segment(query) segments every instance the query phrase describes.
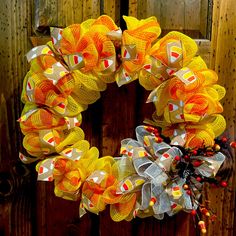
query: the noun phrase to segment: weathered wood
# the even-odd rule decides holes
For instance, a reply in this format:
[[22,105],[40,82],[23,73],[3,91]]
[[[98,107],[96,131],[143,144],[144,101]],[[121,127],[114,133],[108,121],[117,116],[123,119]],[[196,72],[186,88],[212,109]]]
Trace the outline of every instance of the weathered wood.
[[103,2],[104,8],[102,14],[104,14],[108,15],[114,20],[117,25],[121,24],[120,23],[120,1],[118,0],[102,0]]
[[[189,30],[195,30],[199,31],[200,27],[200,19],[201,1],[197,0],[185,0],[184,7],[184,29]],[[206,11],[205,18],[207,16],[207,12]]]
[[0,12],[1,16],[0,23],[0,74],[0,92],[1,96],[0,103],[0,140],[1,144],[0,151],[0,197],[1,201],[0,206],[0,235],[14,235],[18,236],[23,235],[28,236],[32,235],[32,230],[35,218],[33,216],[32,211],[35,197],[33,183],[35,179],[31,176],[27,174],[27,169],[18,163],[18,152],[22,146],[21,135],[18,124],[16,121],[20,115],[22,109],[22,105],[20,101],[20,95],[24,76],[28,69],[28,65],[24,56],[31,47],[29,39],[31,32],[31,1],[27,0],[17,1],[6,1],[4,0],[0,2]]
[[[56,11],[58,21],[56,25],[64,27],[73,23],[74,23],[74,16],[75,12],[74,11],[73,0],[59,0],[55,3],[57,3],[57,13]],[[78,14],[81,14],[82,12],[79,8],[78,10]],[[82,20],[81,17],[80,19]]]
[[100,0],[83,0],[83,20],[94,18],[95,18],[99,17],[100,13]]
[[163,27],[163,29],[167,29],[171,30],[176,29],[180,30],[184,29],[184,22],[185,18],[184,13],[185,15],[184,9],[185,1],[183,0],[179,0],[181,1],[176,0],[172,1],[173,0],[168,0],[166,1],[162,1],[161,8],[161,12],[160,19],[161,27]]
[[[114,223],[110,218],[108,209],[99,215],[88,214],[79,219],[79,206],[77,202],[71,202],[55,197],[53,193],[53,184],[40,182],[35,185],[35,176],[33,166],[25,169],[17,162],[18,150],[22,150],[20,130],[16,120],[20,115],[22,107],[20,96],[23,78],[29,67],[24,56],[31,47],[30,38],[34,46],[43,44],[51,39],[47,37],[33,37],[32,26],[36,26],[32,21],[32,3],[39,4],[37,8],[41,8],[41,21],[35,29],[44,31],[44,27],[53,26],[64,27],[69,24],[81,22],[86,19],[98,17],[102,13],[106,13],[119,22],[120,8],[120,0],[103,0],[99,1],[91,0],[50,0],[36,1],[24,0],[20,1],[14,0],[10,1],[2,0],[0,4],[0,34],[0,92],[1,96],[0,103],[0,198],[6,201],[0,203],[0,235],[74,235],[177,235],[198,235],[190,215],[182,213],[171,218],[165,217],[165,221],[159,221],[153,218],[141,219],[136,219],[131,222]],[[101,155],[118,155],[121,139],[134,136],[134,128],[146,118],[150,118],[154,108],[151,104],[144,104],[148,94],[137,82],[118,88],[115,84],[109,85],[107,91],[102,93],[102,99],[90,106],[88,111],[84,112],[82,127],[90,144],[99,148]],[[236,52],[235,16],[236,8],[233,0],[214,0],[214,9],[212,42],[205,40],[197,40],[199,47],[199,53],[208,64],[211,57],[211,67],[217,71],[220,84],[225,85],[228,93],[223,101],[225,110],[224,114],[227,120],[230,137],[235,137],[235,115],[236,107],[235,90],[236,73],[235,75],[236,62],[235,58]],[[186,0],[180,1],[129,0],[129,15],[147,17],[155,14],[163,25],[167,25],[169,29],[178,28],[183,30],[192,29],[197,25],[198,10],[195,16],[192,8],[197,8],[200,3],[192,0],[183,16],[182,3],[188,4]],[[235,216],[235,176],[231,176],[229,191],[210,188],[205,188],[205,198],[210,199],[212,209],[216,211],[218,218],[216,222],[209,224],[207,235],[233,235],[236,229]],[[205,9],[200,12],[201,24],[207,24],[202,22]],[[172,4],[173,9],[160,9],[167,8],[168,4]],[[207,28],[200,25],[200,31]],[[184,22],[185,27],[181,26],[180,22]],[[203,35],[205,31],[201,31]]]
[[198,48],[198,52],[197,54],[201,56],[206,63],[208,67],[210,66],[211,52],[211,41],[202,39],[200,40],[195,40],[196,44],[197,42]]
[[207,16],[208,14],[208,7],[209,1],[207,0],[201,0],[200,9],[200,28],[199,28],[201,33],[204,37],[205,39],[207,34],[207,30],[208,24],[206,15]]
[[[218,74],[220,84],[226,87],[226,96],[222,101],[224,108],[224,112],[223,114],[226,119],[227,125],[227,133],[231,138],[233,140],[236,134],[235,129],[236,105],[236,100],[235,96],[236,92],[236,50],[236,23],[235,18],[236,6],[234,0],[215,0],[213,7],[213,18],[212,41],[212,50],[213,52],[211,60],[211,66]],[[224,189],[219,190],[219,189],[210,188],[206,189],[205,193],[211,201],[212,206],[218,217],[217,221],[212,225],[210,224],[208,228],[208,235],[222,235],[226,236],[231,235],[235,235],[235,185],[236,181],[235,176],[235,165],[234,167],[234,171],[229,181],[229,188],[224,190]]]
[[138,15],[138,0],[129,0],[129,12],[128,10],[129,16],[132,16],[137,17]]
[[[65,27],[73,23],[80,23],[84,20],[91,18],[97,18],[100,14],[100,1],[94,0],[45,0],[41,1],[37,0],[34,0],[34,27],[36,35],[39,32],[44,33],[48,33],[47,28],[51,26]],[[116,0],[114,7],[114,11],[118,16],[118,7],[119,5]]]
[[178,30],[182,31],[187,32],[190,36],[198,38],[208,38],[208,34],[210,29],[208,26],[208,19],[211,19],[208,15],[208,10],[209,0],[203,0],[202,1],[196,0],[184,0],[180,1],[166,0],[154,1],[156,0],[139,0],[137,1],[130,1],[130,5],[132,14],[140,19],[148,17],[153,15],[157,17],[163,31],[167,32],[171,30]]

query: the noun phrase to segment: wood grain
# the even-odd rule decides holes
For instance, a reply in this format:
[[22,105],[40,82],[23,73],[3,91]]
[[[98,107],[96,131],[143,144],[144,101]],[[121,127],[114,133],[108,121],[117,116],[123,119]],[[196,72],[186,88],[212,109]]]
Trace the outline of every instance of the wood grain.
[[197,54],[201,56],[206,63],[208,67],[210,66],[211,56],[211,49],[212,51],[211,45],[211,41],[202,39],[196,39],[195,42],[197,43],[198,47],[198,52]]
[[[236,138],[235,126],[236,110],[236,100],[235,96],[236,92],[236,40],[236,31],[235,29],[236,25],[235,16],[236,8],[235,1],[231,0],[224,1],[220,0],[214,1],[213,10],[212,48],[213,54],[212,53],[211,64],[212,68],[218,73],[219,80],[219,84],[223,85],[226,89],[226,95],[222,102],[224,107],[224,112],[223,114],[227,123],[227,135],[231,137],[232,140]],[[208,188],[205,193],[211,201],[214,209],[218,216],[217,222],[213,225],[209,225],[209,235],[235,235],[235,167],[234,165],[234,171],[229,181],[229,189],[224,190],[224,189],[219,190],[212,188]]]
[[130,1],[130,5],[132,14],[140,19],[148,17],[153,15],[156,16],[164,32],[167,32],[171,30],[178,30],[190,33],[189,36],[200,38],[208,39],[208,31],[210,30],[208,26],[208,10],[209,0],[179,0],[175,1],[171,0],[161,0],[157,1],[153,0],[139,0],[137,1]]
[[118,0],[103,0],[104,8],[102,14],[108,15],[114,20],[117,25],[120,25],[120,1]]
[[207,17],[208,13],[208,2],[210,1],[206,0],[201,0],[200,7],[200,26],[199,28],[201,33],[204,37],[205,39],[207,35],[208,24],[206,15]]
[[35,219],[33,216],[33,204],[35,207],[35,178],[29,172],[28,167],[23,166],[18,160],[18,151],[22,149],[21,133],[17,122],[16,121],[20,116],[22,105],[20,101],[20,95],[24,76],[28,69],[28,65],[24,56],[31,47],[29,39],[31,34],[32,18],[32,8],[31,1],[26,0],[18,1],[6,1],[4,0],[0,2],[0,12],[1,16],[0,23],[0,90],[1,97],[0,102],[0,162],[0,235],[14,235],[18,236],[23,235],[27,236],[32,235]]
[[[33,235],[55,235],[59,236],[70,235],[123,235],[127,236],[132,235],[173,235],[177,236],[188,235],[200,235],[196,230],[189,214],[181,213],[173,217],[165,217],[165,221],[159,221],[153,218],[141,219],[136,219],[131,222],[114,223],[110,218],[108,209],[99,215],[88,214],[79,219],[79,206],[77,202],[71,202],[55,197],[53,193],[53,183],[36,182],[36,174],[34,170],[34,165],[27,167],[18,162],[18,151],[22,149],[22,136],[16,121],[22,109],[20,98],[23,78],[28,69],[28,65],[24,56],[31,47],[30,38],[34,46],[43,44],[50,39],[42,36],[50,25],[64,27],[69,24],[77,23],[89,18],[97,18],[101,13],[106,13],[114,18],[117,24],[124,9],[120,8],[121,2],[117,0],[42,0],[28,0],[16,1],[1,0],[0,5],[0,65],[0,183],[0,235],[28,236]],[[114,84],[110,84],[98,102],[90,106],[88,110],[83,114],[83,128],[87,138],[93,146],[98,147],[101,155],[119,155],[120,140],[127,137],[134,137],[134,127],[142,123],[145,118],[150,118],[154,108],[151,104],[144,104],[148,94],[136,81],[126,86],[119,88]],[[225,86],[228,92],[224,100],[224,112],[228,125],[228,134],[235,138],[236,82],[236,36],[235,7],[234,0],[214,0],[212,41],[206,40],[197,40],[199,47],[199,53],[219,75],[219,83]],[[146,17],[155,15],[160,19],[161,23],[170,29],[174,27],[184,30],[184,24],[190,29],[197,27],[197,17],[203,18],[201,13],[194,15],[194,8],[199,7],[199,2],[192,0],[183,16],[183,4],[186,8],[187,0],[175,1],[129,0],[129,15]],[[210,199],[212,208],[216,211],[218,218],[216,222],[209,224],[207,235],[226,236],[234,235],[236,230],[235,207],[235,174],[229,181],[229,189],[222,190],[206,187],[204,191],[204,198]],[[168,9],[168,4],[172,4],[173,9]],[[38,9],[38,15],[31,9]]]
[[[184,7],[184,29],[191,30],[199,30],[200,28],[200,24],[201,14],[200,16],[201,8],[201,1],[197,0],[185,0]],[[207,18],[207,11],[205,14],[205,18]],[[203,15],[202,17],[204,17]]]

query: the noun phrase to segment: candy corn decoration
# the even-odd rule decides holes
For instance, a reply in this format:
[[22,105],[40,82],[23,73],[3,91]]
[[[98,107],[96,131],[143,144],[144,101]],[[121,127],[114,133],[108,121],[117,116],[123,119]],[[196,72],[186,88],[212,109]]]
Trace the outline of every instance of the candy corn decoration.
[[[153,216],[158,219],[163,219],[165,214],[172,216],[182,210],[198,218],[197,225],[202,234],[206,234],[206,225],[199,215],[212,219],[216,217],[208,205],[200,202],[203,187],[205,182],[224,188],[229,187],[226,179],[215,178],[226,158],[224,151],[227,145],[236,148],[236,142],[224,136],[218,138],[224,131],[226,127],[221,100],[225,95],[225,89],[217,83],[217,74],[208,68],[202,58],[196,55],[198,49],[194,40],[181,33],[173,31],[159,39],[161,29],[155,17],[140,20],[129,16],[123,16],[128,28],[122,32],[110,17],[104,15],[94,19],[90,19],[80,24],[74,24],[64,28],[51,27],[51,42],[31,49],[26,56],[31,67],[23,82],[22,101],[26,104],[18,121],[24,135],[23,144],[30,157],[22,152],[18,156],[23,163],[37,162],[38,181],[49,181],[54,183],[54,192],[57,197],[73,201],[80,207],[79,216],[84,215],[88,211],[97,214],[109,206],[111,218],[116,222],[124,220],[130,221],[132,218]],[[118,86],[130,83],[136,79],[145,89],[151,91],[147,101],[155,104],[155,112],[150,120],[145,120],[146,125],[141,125],[135,128],[136,139],[128,138],[121,141],[120,156],[115,158],[109,156],[99,157],[99,150],[95,147],[91,147],[80,127],[82,120],[82,112],[99,98],[109,83],[116,81]]]

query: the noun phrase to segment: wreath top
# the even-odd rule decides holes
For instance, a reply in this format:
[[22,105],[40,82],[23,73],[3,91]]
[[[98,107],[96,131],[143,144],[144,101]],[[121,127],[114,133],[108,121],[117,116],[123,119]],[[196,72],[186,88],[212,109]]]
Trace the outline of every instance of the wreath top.
[[[22,100],[25,104],[19,123],[24,136],[23,145],[32,158],[19,153],[22,162],[29,163],[40,160],[36,168],[39,180],[54,181],[56,196],[80,202],[80,215],[82,216],[87,210],[97,214],[109,204],[111,217],[114,221],[130,220],[134,217],[154,216],[158,219],[163,219],[164,214],[173,215],[181,210],[197,215],[196,209],[200,206],[200,211],[213,219],[215,216],[207,206],[198,203],[204,181],[219,184],[215,177],[226,156],[220,152],[221,146],[214,141],[225,129],[226,123],[222,114],[223,108],[219,101],[225,96],[225,89],[217,83],[217,74],[208,68],[202,58],[196,55],[198,49],[195,41],[180,32],[171,32],[158,40],[161,30],[155,16],[140,21],[133,17],[123,16],[128,28],[123,32],[118,28],[110,17],[104,15],[96,19],[91,19],[79,24],[73,24],[64,29],[51,28],[52,42],[34,48],[26,55],[31,67],[24,80]],[[82,121],[81,112],[100,97],[100,92],[105,90],[107,84],[115,81],[120,86],[137,79],[146,90],[152,90],[147,100],[155,104],[156,109],[152,120],[145,121],[149,124],[136,127],[137,140],[129,138],[121,141],[121,157],[114,158],[110,156],[100,157],[98,149],[90,146],[89,142],[85,140],[83,130],[79,127]],[[204,222],[200,220],[199,225],[203,233],[206,232]],[[227,186],[224,180],[220,185]]]

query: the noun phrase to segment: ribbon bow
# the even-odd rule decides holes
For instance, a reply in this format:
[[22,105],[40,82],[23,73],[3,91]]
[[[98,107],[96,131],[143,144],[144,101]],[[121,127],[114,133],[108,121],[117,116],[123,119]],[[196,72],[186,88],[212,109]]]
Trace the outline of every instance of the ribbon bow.
[[[185,35],[178,32],[170,32],[165,36],[153,45],[150,50],[146,55],[144,64],[142,69],[140,72],[140,84],[148,90],[152,90],[166,80],[172,77],[177,71],[183,67],[187,66],[191,60],[196,61],[202,67],[206,68],[204,61],[199,57],[194,57],[197,51],[197,46],[195,42],[190,38]],[[146,79],[147,76],[149,80]]]
[[[134,169],[126,178],[121,181],[118,189],[117,190],[118,193],[140,192],[141,196],[139,200],[138,214],[144,215],[152,212],[155,217],[159,219],[163,218],[165,213],[172,215],[181,210],[189,212],[190,211],[197,208],[197,203],[192,201],[192,195],[197,200],[200,196],[202,184],[196,180],[196,176],[200,175],[204,177],[210,177],[215,176],[218,170],[225,158],[223,154],[219,152],[210,157],[196,156],[192,156],[189,162],[184,160],[182,151],[176,146],[171,146],[159,139],[157,131],[155,129],[145,126],[137,126],[136,131],[137,141],[132,139],[126,139],[122,141],[121,153],[123,154],[120,162],[119,167],[123,173],[128,171],[129,166],[133,165]],[[197,162],[200,163],[197,167],[193,164]],[[184,187],[187,183],[189,192]],[[177,161],[176,157],[180,158]]]

